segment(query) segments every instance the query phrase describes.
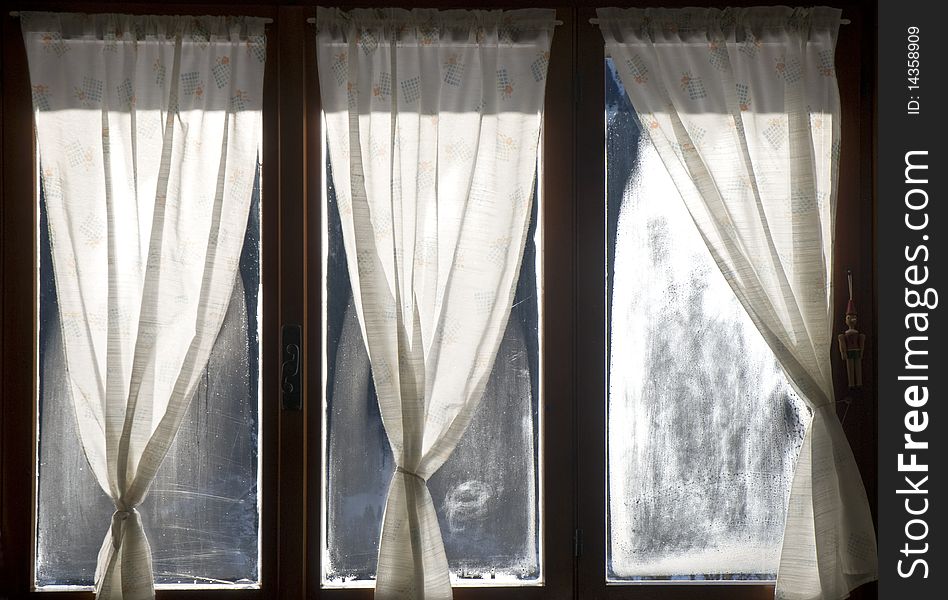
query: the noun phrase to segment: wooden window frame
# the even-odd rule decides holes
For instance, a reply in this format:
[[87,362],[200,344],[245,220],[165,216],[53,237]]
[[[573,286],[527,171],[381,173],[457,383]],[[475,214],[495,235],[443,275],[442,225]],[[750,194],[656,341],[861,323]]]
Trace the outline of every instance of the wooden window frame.
[[[457,600],[511,599],[596,600],[662,598],[772,599],[774,585],[672,584],[605,585],[605,195],[603,42],[597,27],[588,24],[595,12],[579,3],[481,0],[476,8],[555,7],[561,24],[554,34],[546,94],[541,177],[544,233],[542,334],[544,491],[544,586],[454,588]],[[6,9],[147,14],[240,14],[269,17],[264,107],[262,202],[262,437],[260,589],[157,590],[158,600],[221,598],[368,600],[372,589],[320,589],[320,494],[322,457],[321,186],[321,121],[314,34],[306,20],[315,16],[314,2],[293,1],[207,0],[169,4],[43,1],[33,3],[22,0]],[[0,597],[90,600],[91,592],[31,592],[37,371],[35,301],[23,302],[24,292],[36,297],[35,267],[36,219],[33,153],[24,152],[33,135],[29,81],[19,22],[4,11],[0,161],[0,282],[0,373],[0,551]],[[843,120],[836,255],[836,315],[845,310],[845,268],[852,268],[860,294],[857,298],[868,343],[862,394],[852,397],[845,386],[844,368],[833,351],[837,397],[854,399],[844,425],[876,514],[876,410],[874,212],[876,6],[848,2],[839,6],[852,24],[841,28],[837,53]],[[279,388],[280,327],[290,322],[304,326],[303,411],[282,410]],[[321,5],[473,8],[464,2],[367,1],[321,1]],[[652,2],[621,0],[600,5],[720,6],[773,4],[777,2],[674,0]],[[852,592],[855,600],[877,598],[874,582]]]

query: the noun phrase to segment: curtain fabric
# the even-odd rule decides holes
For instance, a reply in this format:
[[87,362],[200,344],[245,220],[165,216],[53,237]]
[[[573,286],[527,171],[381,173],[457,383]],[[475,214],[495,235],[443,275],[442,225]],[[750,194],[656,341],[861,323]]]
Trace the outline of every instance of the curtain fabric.
[[317,9],[317,43],[319,78],[334,182],[355,305],[371,364],[381,415],[397,465],[388,494],[380,539],[376,587],[376,598],[452,598],[451,583],[437,516],[425,482],[452,453],[479,403],[510,313],[529,220],[554,10],[482,11],[356,10]]
[[38,13],[20,13],[30,72],[37,140],[68,376],[82,447],[98,482],[115,503],[115,511],[98,557],[95,579],[97,597],[111,599],[146,599],[154,596],[151,554],[136,507],[145,495],[185,413],[218,334],[232,293],[247,222],[261,134],[261,100],[265,52],[263,20],[216,17],[147,17]]
[[643,127],[664,161],[716,263],[813,413],[793,478],[776,588],[777,598],[837,600],[859,584],[878,578],[875,535],[864,486],[836,413],[829,351],[833,345],[832,282],[837,176],[840,145],[840,105],[833,61],[841,11],[827,8],[799,9],[768,7],[741,9],[599,9],[599,20],[605,43]]

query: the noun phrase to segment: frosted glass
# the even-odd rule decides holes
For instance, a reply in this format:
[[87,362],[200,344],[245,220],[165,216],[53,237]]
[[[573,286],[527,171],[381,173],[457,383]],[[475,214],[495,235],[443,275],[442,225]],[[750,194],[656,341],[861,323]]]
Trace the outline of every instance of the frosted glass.
[[[201,382],[175,440],[139,510],[152,551],[155,578],[157,585],[253,586],[259,581],[258,419],[259,345],[258,325],[260,232],[259,221],[259,187],[255,185],[250,219],[230,305]],[[66,585],[92,588],[97,553],[111,522],[113,503],[98,485],[86,461],[77,433],[73,405],[67,387],[60,322],[43,204],[41,200],[39,293],[40,327],[40,371],[37,510],[35,580],[37,588]]]
[[794,393],[775,358],[714,263],[656,151],[638,129],[633,110],[610,61],[606,70],[608,246],[609,284],[608,497],[607,580],[615,582],[655,579],[692,580],[775,580],[793,469],[810,413]]
[[[534,209],[512,313],[482,401],[470,425],[451,457],[427,482],[438,516],[454,585],[509,585],[540,582],[539,534],[538,378],[539,374],[536,242],[537,203],[534,197]],[[396,465],[380,418],[370,367],[352,301],[341,232],[330,173],[326,214],[326,357],[327,372],[325,419],[323,549],[323,585],[329,587],[372,585],[375,575],[379,536],[387,489]]]

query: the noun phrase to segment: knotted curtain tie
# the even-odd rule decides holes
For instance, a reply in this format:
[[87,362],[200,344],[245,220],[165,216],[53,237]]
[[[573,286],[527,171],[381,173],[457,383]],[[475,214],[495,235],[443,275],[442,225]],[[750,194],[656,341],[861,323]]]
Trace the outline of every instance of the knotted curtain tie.
[[400,466],[396,466],[395,472],[404,474],[405,475],[416,478],[420,480],[424,483],[428,481],[423,477],[416,473],[409,471]]
[[122,522],[126,521],[130,516],[139,514],[134,507],[130,508],[121,508],[117,507],[112,516],[111,530],[112,544],[117,551],[121,546],[122,538]]

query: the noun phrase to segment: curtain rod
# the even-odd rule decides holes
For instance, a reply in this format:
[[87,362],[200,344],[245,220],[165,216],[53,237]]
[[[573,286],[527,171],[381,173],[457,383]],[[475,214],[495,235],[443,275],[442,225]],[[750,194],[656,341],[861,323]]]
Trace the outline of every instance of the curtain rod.
[[[589,24],[597,25],[601,22],[596,17],[589,20]],[[840,19],[840,25],[849,25],[852,21],[848,19]],[[16,18],[20,16],[19,11],[11,11],[9,15]],[[306,19],[306,22],[310,24],[315,24],[316,19],[311,17]],[[273,18],[263,18],[264,24],[269,24],[273,22]],[[558,26],[563,24],[563,22],[559,20],[554,20],[553,24]]]
[[[316,19],[312,17],[306,19],[307,24],[314,24],[316,23]],[[559,20],[554,20],[553,23],[555,26],[559,26],[563,24],[563,22]]]
[[[10,11],[9,16],[16,18],[20,18],[20,12],[16,11]],[[273,19],[271,18],[263,18],[262,20],[264,24],[268,24],[273,23]]]
[[[597,18],[593,18],[589,20],[590,25],[591,24],[596,25],[600,24],[600,20]],[[849,25],[852,21],[848,19],[841,19],[840,22],[841,25]]]

